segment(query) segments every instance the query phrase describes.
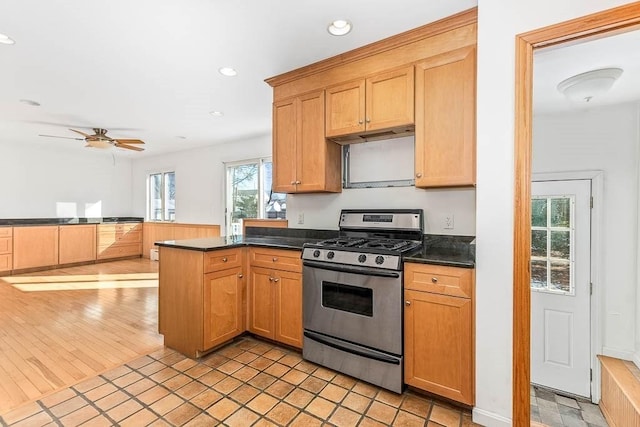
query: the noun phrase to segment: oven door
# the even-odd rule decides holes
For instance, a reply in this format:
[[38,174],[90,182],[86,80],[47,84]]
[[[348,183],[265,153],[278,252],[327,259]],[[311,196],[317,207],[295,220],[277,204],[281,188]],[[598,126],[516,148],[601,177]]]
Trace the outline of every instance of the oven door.
[[402,355],[402,273],[398,271],[389,271],[346,266],[325,265],[313,262],[305,262],[303,269],[303,324],[305,331],[314,332],[396,355]]

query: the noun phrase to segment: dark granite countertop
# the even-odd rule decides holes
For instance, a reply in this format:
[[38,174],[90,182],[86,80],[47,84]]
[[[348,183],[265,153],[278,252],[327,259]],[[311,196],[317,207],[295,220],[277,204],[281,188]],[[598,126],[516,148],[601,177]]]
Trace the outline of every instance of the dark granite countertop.
[[[220,249],[247,246],[255,246],[285,249],[301,250],[305,243],[312,243],[337,236],[337,231],[325,230],[289,229],[254,227],[248,227],[246,236],[235,236],[181,240],[174,240],[155,242],[159,246],[201,251],[210,251]],[[424,235],[424,246],[422,252],[404,258],[405,262],[411,262],[470,268],[475,268],[475,251],[474,236]]]
[[100,224],[103,223],[128,222],[142,222],[145,220],[140,217],[102,217],[100,218],[29,218],[7,219],[0,219],[0,226],[12,226],[16,227],[25,226],[64,225]]
[[422,251],[414,255],[405,257],[404,262],[410,262],[469,268],[475,268],[475,236],[470,236],[424,235],[424,245]]

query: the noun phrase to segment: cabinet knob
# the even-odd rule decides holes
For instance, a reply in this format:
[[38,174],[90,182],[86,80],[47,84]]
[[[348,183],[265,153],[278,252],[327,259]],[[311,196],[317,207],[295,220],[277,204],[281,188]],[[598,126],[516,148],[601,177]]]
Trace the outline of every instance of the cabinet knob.
[[296,181],[290,181],[292,182],[289,184],[294,185],[296,184]]
[[243,278],[243,274],[238,274],[238,278]]
[[297,180],[299,181],[296,181],[296,184],[301,184],[301,181]]
[[275,279],[273,277],[269,277],[269,281],[271,282]]
[[415,174],[416,178],[420,178],[422,177],[422,173],[417,173]]
[[222,260],[222,262],[226,262],[229,260],[225,257],[223,257]]
[[274,278],[274,282],[279,282],[280,279],[278,278]]
[[277,262],[278,260],[278,258],[277,257],[273,257],[272,260],[273,262]]
[[406,299],[405,304],[406,306],[410,306],[411,305],[411,301],[407,300]]
[[369,119],[368,117],[366,120],[366,123],[370,123],[371,121],[370,117]]
[[359,124],[363,124],[363,120],[361,118],[358,122]]
[[431,280],[433,283],[437,283],[438,281],[437,277],[432,277]]

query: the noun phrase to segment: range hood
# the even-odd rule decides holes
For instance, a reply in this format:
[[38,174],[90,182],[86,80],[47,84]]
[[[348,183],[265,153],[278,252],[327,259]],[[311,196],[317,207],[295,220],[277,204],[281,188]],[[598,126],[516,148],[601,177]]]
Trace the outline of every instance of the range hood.
[[415,133],[415,125],[408,125],[395,128],[352,134],[330,137],[328,139],[341,145],[355,144],[370,141],[375,141],[409,136],[413,136]]

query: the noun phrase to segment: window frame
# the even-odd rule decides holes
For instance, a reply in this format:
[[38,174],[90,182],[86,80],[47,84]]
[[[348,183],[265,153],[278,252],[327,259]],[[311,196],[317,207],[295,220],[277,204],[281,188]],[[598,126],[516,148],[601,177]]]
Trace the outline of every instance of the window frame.
[[[174,185],[175,188],[175,183],[176,175],[175,170],[164,170],[162,171],[156,171],[148,173],[147,178],[147,222],[175,222],[175,205],[174,208],[174,219],[165,218],[166,206],[167,201],[165,196],[166,176],[173,173]],[[152,213],[154,210],[153,205],[153,192],[151,188],[152,184],[152,176],[161,176],[160,184],[161,192],[160,196],[161,203],[160,212],[161,219],[154,219]]]

